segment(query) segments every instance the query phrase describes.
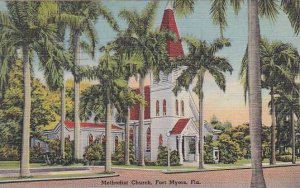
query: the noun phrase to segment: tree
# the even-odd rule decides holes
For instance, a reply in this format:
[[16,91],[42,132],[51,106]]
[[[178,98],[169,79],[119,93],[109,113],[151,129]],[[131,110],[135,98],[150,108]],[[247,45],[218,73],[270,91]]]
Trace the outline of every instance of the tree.
[[[80,48],[82,48],[90,53],[93,58],[97,41],[97,35],[95,27],[95,22],[100,15],[104,17],[112,27],[116,30],[118,30],[118,26],[112,15],[101,2],[97,1],[87,1],[75,2],[69,1],[71,2],[63,2],[62,6],[62,10],[67,14],[60,16],[64,18],[66,24],[70,25],[71,35],[71,43],[70,47],[73,55],[73,62],[74,67],[79,66],[79,58]],[[79,109],[80,103],[80,77],[78,73],[77,68],[74,68],[72,72],[74,79],[74,89],[75,93],[74,106],[74,119],[75,125],[74,136],[75,146],[74,159],[81,159],[82,155],[80,149],[80,113]],[[84,35],[88,39],[89,43],[84,41],[80,41],[80,37]]]
[[[156,78],[158,78],[158,74],[160,70],[166,69],[168,64],[169,60],[166,49],[166,42],[167,38],[172,38],[169,32],[154,32],[153,27],[155,16],[158,4],[158,2],[150,2],[140,13],[136,10],[132,11],[127,10],[123,10],[118,14],[128,23],[128,27],[125,32],[124,38],[128,47],[130,52],[139,56],[141,60],[137,66],[138,73],[139,77],[139,90],[141,95],[144,101],[144,89],[145,79],[146,75],[150,72],[150,70],[154,72]],[[139,117],[138,141],[139,151],[139,155],[138,159],[141,166],[145,166],[144,153],[145,138],[144,123],[144,114],[145,104],[141,102],[140,106]]]
[[[31,101],[31,67],[33,52],[40,53],[39,49],[44,45],[47,49],[47,53],[58,53],[60,52],[54,48],[58,45],[55,43],[56,27],[53,21],[55,18],[58,11],[57,3],[53,2],[7,2],[8,13],[1,12],[0,20],[1,26],[1,35],[0,50],[2,54],[2,59],[1,74],[5,75],[6,70],[8,64],[13,62],[12,59],[15,59],[17,51],[22,51],[23,72],[24,82],[24,101],[23,116],[22,139],[22,148],[20,177],[26,177],[30,176],[29,165],[29,145]],[[1,76],[1,78],[5,78],[5,76]]]
[[[106,127],[105,131],[106,139],[106,145],[105,149],[106,157],[105,172],[110,174],[111,170],[111,159],[112,139],[111,135],[112,119],[112,113],[115,106],[118,109],[121,109],[117,107],[120,106],[121,101],[141,101],[141,98],[129,89],[128,84],[123,75],[120,66],[124,66],[118,57],[118,53],[114,51],[114,43],[110,43],[106,46],[101,48],[101,50],[104,54],[100,59],[98,67],[82,67],[80,71],[81,77],[86,77],[90,79],[96,79],[100,81],[100,84],[96,86],[99,88],[99,95],[102,97],[105,110],[106,119]],[[94,103],[94,105],[99,105],[99,103]]]
[[173,90],[177,94],[183,86],[187,90],[191,85],[191,84],[196,78],[197,82],[194,91],[197,95],[199,99],[199,154],[199,168],[204,169],[203,150],[203,99],[204,98],[203,89],[204,77],[207,72],[211,74],[219,88],[225,91],[226,83],[225,77],[224,73],[229,72],[231,73],[233,70],[226,58],[222,57],[216,55],[222,48],[230,46],[229,40],[225,39],[216,39],[213,43],[209,44],[205,41],[199,40],[193,37],[187,37],[183,39],[187,42],[189,52],[185,58],[178,59],[178,65],[187,67],[182,72],[182,74],[178,77],[177,82]]
[[[289,68],[294,68],[298,61],[299,55],[296,48],[295,48],[290,44],[275,41],[270,43],[267,39],[261,39],[260,44],[260,58],[262,81],[262,88],[269,89],[271,98],[270,105],[271,103],[272,128],[271,134],[272,136],[270,165],[276,164],[275,152],[276,146],[275,148],[276,126],[276,115],[275,111],[274,98],[276,87],[278,83],[282,83],[289,84],[294,82],[293,71]],[[248,89],[248,56],[247,51],[244,56],[243,61],[241,65],[240,77],[244,86],[245,100],[247,96],[246,94]]]

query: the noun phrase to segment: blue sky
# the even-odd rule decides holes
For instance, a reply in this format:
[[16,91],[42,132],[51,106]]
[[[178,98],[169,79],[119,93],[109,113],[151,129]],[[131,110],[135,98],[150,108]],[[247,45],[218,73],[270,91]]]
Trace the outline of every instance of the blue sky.
[[[248,122],[248,106],[244,104],[243,90],[238,77],[241,62],[247,43],[247,7],[244,5],[238,16],[235,15],[230,7],[227,14],[228,26],[224,34],[226,38],[230,39],[232,46],[221,51],[219,54],[226,57],[234,68],[232,75],[226,75],[227,83],[226,93],[224,93],[217,87],[212,78],[207,74],[204,87],[204,119],[209,120],[214,113],[221,121],[230,120],[235,126],[244,122]],[[181,36],[191,35],[203,40],[210,42],[219,37],[219,30],[217,26],[213,25],[209,14],[211,3],[209,0],[197,1],[194,13],[184,18],[176,17],[177,25]],[[260,19],[261,35],[271,40],[279,40],[291,43],[299,49],[300,45],[300,37],[295,35],[286,16],[280,10],[280,14],[274,23],[266,19]],[[117,17],[119,11],[125,8],[141,10],[147,3],[147,1],[104,1],[104,3],[113,13],[122,28],[126,28],[126,23]],[[99,41],[98,48],[115,38],[116,34],[101,17],[95,26],[98,32]],[[270,117],[268,114],[267,104],[269,100],[268,91],[263,90],[263,124],[270,125]],[[160,1],[160,5],[156,17],[155,27],[159,28],[162,18],[163,12],[168,1]],[[95,61],[90,60],[87,55],[82,54],[81,64],[86,64],[95,65],[100,55],[98,52]],[[35,67],[35,76],[43,80],[43,73]],[[1,10],[5,9],[3,2],[0,2]],[[65,77],[69,78],[72,76],[68,72]],[[185,54],[187,51],[184,44]]]

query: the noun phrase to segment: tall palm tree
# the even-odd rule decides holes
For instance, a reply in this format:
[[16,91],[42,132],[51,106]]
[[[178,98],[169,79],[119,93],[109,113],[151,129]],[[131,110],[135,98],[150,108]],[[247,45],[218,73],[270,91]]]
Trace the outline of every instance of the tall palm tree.
[[229,40],[225,39],[219,39],[210,44],[205,41],[199,40],[193,37],[184,38],[188,46],[189,51],[188,55],[184,58],[178,60],[180,66],[185,66],[186,68],[178,78],[176,85],[174,89],[175,95],[183,87],[188,90],[192,83],[196,78],[197,82],[194,90],[199,98],[199,155],[199,169],[204,169],[204,163],[203,154],[204,148],[203,122],[203,99],[204,97],[203,88],[205,73],[210,73],[213,77],[219,88],[225,91],[226,83],[224,73],[233,71],[232,67],[229,63],[226,58],[217,56],[216,53],[225,47],[231,46]]
[[300,114],[299,95],[299,86],[295,86],[293,87],[285,88],[281,87],[275,92],[279,95],[275,98],[275,106],[277,110],[277,111],[281,116],[282,117],[289,117],[288,119],[290,120],[292,132],[292,138],[291,136],[292,144],[292,163],[295,164],[296,162],[296,147],[295,122],[294,117],[295,115],[299,121]]
[[[271,103],[270,101],[271,107],[272,124],[271,135],[271,153],[270,164],[276,164],[275,152],[276,148],[275,146],[276,128],[276,117],[274,101],[274,96],[276,87],[279,83],[283,84],[283,83],[291,85],[294,81],[293,70],[298,62],[299,55],[296,48],[295,48],[290,44],[274,41],[276,42],[270,42],[266,39],[262,39],[260,42],[260,59],[262,79],[262,88],[270,89]],[[243,59],[241,66],[240,78],[241,78],[244,86],[244,90],[245,98],[246,100],[248,88],[248,53],[246,52]]]
[[[276,1],[270,0],[248,0],[248,34],[249,46],[248,50],[249,60],[249,68],[252,74],[249,73],[249,87],[250,89],[249,96],[254,99],[249,100],[249,112],[251,136],[251,151],[252,159],[252,174],[251,187],[266,187],[263,175],[261,160],[261,135],[260,133],[262,121],[261,116],[261,88],[260,79],[252,77],[258,76],[258,72],[260,72],[259,66],[255,66],[255,62],[259,62],[259,41],[260,35],[258,14],[268,17],[275,21],[279,6]],[[223,34],[223,30],[227,27],[226,18],[226,14],[228,2],[232,5],[236,14],[238,13],[244,0],[236,0],[226,1],[214,0],[211,9],[211,13],[213,21],[220,26],[221,38]],[[177,10],[185,15],[194,11],[195,0],[174,0],[174,5]],[[299,27],[299,24],[294,24],[293,23],[299,23],[298,14],[294,10],[300,10],[293,8],[293,6],[289,6],[284,9],[289,15],[291,12],[290,20],[294,26],[296,32]],[[290,1],[282,0],[281,3],[284,7],[285,4],[291,5],[295,1],[289,0]],[[299,7],[299,3],[295,3],[296,7]],[[249,45],[251,40],[251,46]]]
[[[115,106],[120,113],[123,106],[128,107],[128,102],[132,102],[133,104],[137,101],[141,101],[141,98],[128,88],[128,82],[124,78],[123,72],[121,70],[124,69],[119,67],[124,66],[123,61],[120,61],[119,56],[121,54],[117,54],[114,47],[115,43],[110,43],[106,46],[101,48],[104,54],[100,59],[99,65],[96,67],[82,67],[80,71],[81,71],[82,77],[86,77],[90,79],[96,79],[100,81],[100,84],[92,87],[99,87],[98,93],[104,101],[97,100],[98,102],[102,102],[105,106],[106,120],[106,159],[105,172],[110,174],[111,170],[111,159],[112,139],[111,135],[112,117],[112,112]],[[97,102],[92,105],[99,105]],[[126,103],[126,105],[123,104]]]
[[[47,49],[47,53],[57,54],[61,54],[55,47],[57,46],[56,41],[57,28],[53,21],[58,11],[58,5],[54,2],[7,2],[7,6],[8,12],[1,12],[0,15],[0,34],[1,41],[0,44],[1,52],[7,52],[2,54],[2,64],[7,64],[12,62],[7,61],[12,58],[14,53],[18,50],[22,51],[23,70],[24,82],[24,107],[23,111],[22,144],[21,164],[20,175],[22,177],[26,177],[30,176],[29,165],[29,152],[30,122],[31,100],[31,70],[32,56],[34,51],[40,54],[41,47],[45,47]],[[4,75],[4,72],[0,73]]]
[[[82,34],[88,39],[89,43],[85,42],[85,46],[90,49],[90,52],[93,58],[97,41],[97,33],[95,27],[95,22],[100,15],[103,16],[114,29],[118,30],[118,26],[112,15],[100,1],[86,1],[74,2],[71,1],[67,2],[63,2],[62,10],[69,15],[61,15],[65,20],[69,20],[65,23],[70,26],[71,34],[71,49],[73,56],[74,66],[79,66],[80,41]],[[75,123],[74,138],[75,143],[74,145],[75,149],[74,156],[75,160],[82,158],[81,149],[80,136],[80,114],[79,110],[80,100],[80,85],[78,72],[74,69],[72,73],[74,77],[74,89],[75,93],[74,102],[74,119]]]
[[[119,14],[128,24],[127,30],[125,31],[126,35],[125,39],[127,42],[127,47],[130,47],[132,53],[137,54],[141,57],[141,61],[138,66],[139,84],[139,89],[144,101],[144,92],[145,78],[147,74],[151,71],[153,71],[157,78],[159,71],[166,68],[169,60],[166,49],[166,40],[169,36],[172,40],[172,35],[167,32],[157,32],[153,31],[153,26],[155,18],[156,11],[158,6],[158,2],[149,2],[147,6],[140,12],[136,10],[131,11],[127,10],[122,10]],[[139,112],[139,126],[138,133],[139,161],[139,165],[143,166],[145,165],[144,156],[145,141],[144,120],[144,114],[145,104],[141,102]]]

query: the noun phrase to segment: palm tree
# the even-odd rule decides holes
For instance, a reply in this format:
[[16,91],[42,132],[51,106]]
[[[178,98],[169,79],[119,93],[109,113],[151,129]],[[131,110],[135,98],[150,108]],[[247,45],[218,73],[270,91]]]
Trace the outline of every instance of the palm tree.
[[[18,50],[22,51],[23,70],[24,82],[24,99],[23,122],[21,163],[20,176],[22,177],[26,177],[30,176],[29,165],[29,150],[30,122],[31,100],[31,70],[32,56],[34,51],[41,55],[40,47],[45,47],[51,56],[56,53],[61,54],[56,48],[56,30],[57,30],[56,26],[52,21],[58,12],[58,5],[54,2],[7,2],[7,6],[8,12],[0,12],[1,33],[0,52],[6,52],[2,54],[2,65],[7,65],[14,56],[14,53]],[[1,72],[1,74],[5,74],[5,72]]]
[[[172,39],[172,35],[167,32],[154,32],[153,27],[155,16],[158,4],[158,2],[150,2],[140,13],[136,10],[132,11],[126,10],[122,10],[119,14],[128,24],[128,29],[124,32],[126,33],[124,38],[127,42],[127,48],[128,46],[133,54],[138,54],[141,58],[141,62],[137,65],[138,69],[139,81],[139,89],[144,101],[144,90],[145,78],[148,73],[152,70],[157,77],[160,70],[162,70],[166,68],[169,60],[166,49],[166,40],[168,37]],[[140,106],[139,117],[138,141],[139,153],[139,165],[143,166],[145,165],[144,156],[145,139],[144,122],[144,114],[145,104],[141,102]]]
[[[110,43],[106,46],[100,49],[105,53],[100,59],[99,65],[96,67],[82,67],[80,71],[82,76],[91,79],[96,79],[100,81],[100,84],[92,87],[99,87],[98,93],[104,101],[99,100],[99,96],[97,102],[101,102],[105,107],[106,119],[106,155],[106,159],[105,172],[110,174],[111,170],[111,158],[112,140],[111,136],[112,116],[112,112],[115,106],[119,113],[122,109],[122,105],[128,107],[128,104],[130,100],[133,104],[137,101],[141,101],[141,98],[129,89],[127,81],[125,79],[122,71],[123,61],[120,61],[119,54],[116,53],[114,47],[115,43]],[[99,103],[92,104],[99,106]],[[95,101],[92,97],[90,99]],[[127,105],[124,105],[125,102]]]
[[[65,20],[69,20],[65,23],[70,26],[71,34],[71,49],[73,56],[74,66],[79,66],[79,57],[80,45],[83,44],[88,48],[90,52],[92,57],[94,57],[95,47],[97,40],[97,34],[95,28],[95,22],[100,15],[104,17],[112,27],[116,30],[118,30],[118,26],[112,15],[101,2],[97,1],[85,1],[75,2],[69,1],[71,2],[63,2],[62,9],[67,15],[61,15]],[[75,93],[74,102],[74,112],[75,128],[74,132],[75,148],[74,156],[75,160],[82,158],[81,150],[80,137],[80,114],[79,110],[80,100],[80,88],[79,75],[75,68],[72,73],[74,77],[74,89]],[[80,42],[80,39],[83,34],[89,41],[89,43],[85,42]]]
[[[292,45],[281,42],[270,42],[266,39],[262,39],[260,42],[260,59],[262,79],[262,88],[270,89],[271,103],[272,126],[271,133],[271,153],[270,164],[276,164],[275,152],[276,148],[275,146],[276,128],[276,115],[275,110],[274,99],[275,89],[278,84],[283,82],[290,85],[294,80],[292,71],[288,66],[293,64],[293,68],[298,61],[299,55],[296,49]],[[243,59],[241,67],[240,77],[242,80],[244,86],[244,90],[245,98],[246,100],[248,88],[248,55],[246,51]]]
[[[292,139],[291,137],[292,143],[292,163],[295,164],[296,162],[295,142],[296,141],[295,134],[295,129],[294,114],[299,120],[300,113],[299,115],[300,110],[300,106],[298,101],[299,99],[299,89],[297,86],[291,87],[286,87],[282,86],[278,88],[276,92],[279,96],[275,97],[275,106],[277,107],[279,116],[284,117],[284,118],[289,117],[288,119],[290,120],[292,133]],[[287,89],[291,91],[287,92]]]
[[177,83],[173,91],[174,91],[176,95],[179,90],[183,87],[188,90],[195,78],[197,83],[194,89],[195,92],[199,98],[199,154],[199,169],[204,169],[204,164],[203,153],[204,149],[203,144],[204,140],[203,133],[203,100],[204,96],[203,89],[204,77],[206,72],[210,73],[213,77],[218,86],[225,92],[226,82],[224,73],[229,72],[231,73],[233,70],[231,66],[228,62],[226,58],[217,56],[216,53],[225,47],[231,46],[229,40],[225,39],[219,39],[210,44],[205,41],[199,40],[193,37],[187,37],[183,39],[188,43],[189,54],[184,58],[178,60],[180,66],[185,66],[186,68],[178,78]]

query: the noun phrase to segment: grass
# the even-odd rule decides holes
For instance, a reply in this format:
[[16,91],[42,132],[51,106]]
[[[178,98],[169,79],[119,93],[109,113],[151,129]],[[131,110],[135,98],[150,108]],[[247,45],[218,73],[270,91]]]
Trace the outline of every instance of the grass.
[[[104,177],[110,175],[106,173],[94,173],[90,172],[78,174],[73,173],[69,172],[71,173],[61,174],[62,173],[50,175],[49,174],[37,175],[26,178],[23,179],[29,179],[27,180],[34,179],[44,179],[59,178],[71,178],[88,177],[92,177],[90,176],[97,177]],[[17,177],[0,177],[0,184],[1,182],[1,181],[16,180],[21,180],[21,178]]]
[[[20,161],[0,161],[0,169],[16,169],[20,168]],[[44,163],[31,163],[30,166],[30,168],[34,168],[49,167],[54,167],[63,166],[61,165],[55,165],[51,166]],[[74,164],[66,166],[67,167],[74,167],[83,166],[83,164]]]

